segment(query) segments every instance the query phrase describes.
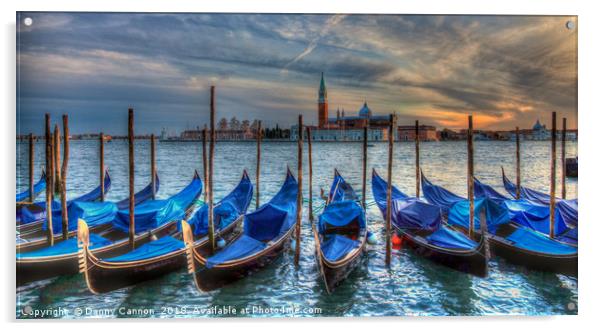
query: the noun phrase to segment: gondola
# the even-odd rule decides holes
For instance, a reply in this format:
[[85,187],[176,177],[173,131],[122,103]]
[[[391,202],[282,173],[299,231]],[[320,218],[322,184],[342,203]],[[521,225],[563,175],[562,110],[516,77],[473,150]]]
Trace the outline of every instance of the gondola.
[[[498,192],[492,187],[483,183],[476,178],[474,180],[475,198],[488,198],[508,211],[510,219],[514,222],[529,228],[548,236],[550,229],[550,208],[524,199],[516,200],[508,198]],[[578,236],[576,223],[570,224],[565,220],[565,216],[557,206],[555,213],[555,220],[554,235],[555,239],[564,243],[575,246],[578,246]]]
[[[84,239],[80,253],[80,272],[84,273],[87,286],[91,292],[97,294],[107,292],[156,278],[186,266],[186,249],[180,232],[145,244],[125,254],[104,259],[99,258],[89,246],[89,233],[87,223],[81,219],[77,237]],[[226,238],[233,235],[240,225],[253,196],[253,187],[245,170],[238,185],[230,193],[214,206],[214,221],[216,225],[216,236]],[[195,250],[206,250],[208,245],[208,206],[204,205],[188,221],[183,221],[193,228],[194,241],[193,246]]]
[[[27,206],[23,206],[17,214],[17,232],[23,235],[36,231],[45,223],[46,215],[46,201],[40,201]],[[68,205],[74,202],[87,202],[98,201],[101,197],[102,191],[101,193],[100,185],[91,191],[74,199],[68,201]],[[61,202],[53,200],[52,205],[53,217],[60,217]],[[108,171],[105,172],[104,189],[105,193],[109,192],[111,185],[111,178]]]
[[[484,218],[488,227],[485,232],[489,240],[492,253],[503,258],[511,263],[524,266],[530,269],[559,273],[573,276],[577,275],[578,252],[577,248],[558,241],[531,229],[511,221],[508,211],[488,198],[475,199],[475,234],[478,239],[482,234],[480,227],[480,220]],[[468,225],[469,201],[465,199],[450,204],[441,200],[447,196],[453,197],[457,195],[433,184],[422,174],[422,186],[425,198],[431,203],[447,209],[448,219],[448,224],[465,232],[468,232]]]
[[[565,199],[555,198],[557,211],[562,215],[565,222],[573,227],[577,226],[578,220],[578,199]],[[549,206],[550,202],[550,195],[522,186],[520,187],[520,198],[545,206]],[[506,176],[503,167],[502,169],[502,174],[504,187],[508,193],[516,200],[516,185],[509,180]]]
[[572,178],[577,178],[578,176],[578,157],[574,157],[576,158],[567,158],[565,162],[565,168],[566,176]]
[[[202,191],[202,183],[196,170],[192,181],[177,194],[165,200],[151,200],[135,206],[135,246],[139,247],[154,238],[160,238],[177,232],[178,226],[178,221],[188,217],[195,205],[196,200]],[[17,250],[16,260],[17,268],[17,282],[18,286],[34,281],[61,275],[78,273],[78,237],[71,237],[52,246],[25,252]],[[117,212],[108,229],[97,233],[90,233],[87,240],[90,249],[98,258],[106,258],[124,254],[131,250],[128,234],[129,228],[129,210],[125,209]]]
[[318,267],[327,292],[332,293],[337,286],[351,273],[360,262],[365,250],[367,235],[367,228],[365,212],[359,201],[358,197],[353,189],[335,169],[333,181],[328,198],[327,204],[323,212],[319,217],[317,227],[315,222],[312,226],[315,244],[315,253]]
[[[476,241],[471,239],[463,233],[448,226],[445,222],[441,208],[417,198],[409,197],[393,186],[392,191],[392,225],[398,233],[402,233],[402,243],[412,249],[419,255],[453,269],[480,277],[486,277],[488,273],[489,250],[487,238],[482,236]],[[375,200],[384,217],[386,217],[387,205],[387,182],[378,176],[377,172],[373,169],[372,180],[372,189]]]
[[[46,186],[46,174],[44,170],[42,170],[42,174],[39,180],[34,184],[33,189],[33,195],[34,199],[43,191],[45,190]],[[30,193],[29,189],[28,189],[24,191],[16,194],[16,202],[18,203],[23,202],[30,199]]]
[[[68,218],[69,236],[75,236],[77,232],[77,219],[82,218],[87,219],[91,232],[101,232],[111,228],[111,222],[120,210],[125,210],[129,208],[129,197],[118,202],[109,202],[72,200],[68,202]],[[18,236],[17,250],[24,252],[33,250],[48,246],[46,218],[37,222],[37,228],[32,228],[26,232],[20,232]],[[53,230],[55,243],[62,240],[62,219],[61,210],[53,211]],[[152,183],[150,183],[144,188],[135,194],[134,200],[136,205],[141,204],[149,200],[153,197]],[[159,190],[160,182],[157,173],[155,179],[155,193]]]
[[226,246],[211,255],[202,250],[195,249],[191,228],[186,222],[182,223],[183,234],[187,252],[188,270],[193,276],[196,287],[201,291],[212,291],[243,278],[252,273],[270,264],[280,256],[282,252],[290,246],[290,239],[293,234],[297,208],[296,203],[298,191],[298,183],[288,168],[287,175],[284,183],[278,193],[268,202],[255,211],[244,216],[243,224],[243,231],[226,242]]

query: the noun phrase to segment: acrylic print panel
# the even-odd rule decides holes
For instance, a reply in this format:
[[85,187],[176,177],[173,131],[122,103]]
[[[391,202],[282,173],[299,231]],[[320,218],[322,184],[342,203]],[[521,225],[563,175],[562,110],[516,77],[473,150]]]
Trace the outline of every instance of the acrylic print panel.
[[120,317],[294,317],[448,315],[553,315],[578,313],[577,112],[577,16],[498,16],[104,13],[18,12],[17,17],[17,66],[16,315],[18,319]]

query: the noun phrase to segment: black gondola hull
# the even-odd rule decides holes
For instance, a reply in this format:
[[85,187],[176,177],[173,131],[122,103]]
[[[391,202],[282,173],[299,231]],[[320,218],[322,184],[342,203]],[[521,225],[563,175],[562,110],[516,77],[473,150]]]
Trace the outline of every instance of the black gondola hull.
[[557,273],[576,277],[578,274],[578,254],[566,255],[558,255],[538,254],[534,252],[519,249],[502,241],[491,237],[490,241],[493,254],[500,257],[513,264],[519,265],[534,270]]
[[156,260],[151,263],[141,264],[134,264],[113,269],[99,267],[91,260],[88,257],[86,263],[88,270],[85,276],[88,287],[92,292],[97,294],[108,292],[157,278],[185,267],[186,263],[186,257],[185,250],[181,250],[170,256]]
[[[161,277],[167,274],[178,270],[186,266],[187,261],[186,254],[186,250],[183,249],[166,255],[143,261],[134,261],[131,263],[111,264],[104,263],[86,253],[86,263],[87,269],[85,275],[87,284],[90,290],[95,293],[104,293]],[[241,216],[239,219],[217,234],[227,241],[230,240],[240,232],[239,229],[243,219]],[[195,249],[203,251],[208,251],[209,241],[205,240],[198,245]]]
[[488,260],[486,250],[484,243],[480,242],[478,249],[468,253],[464,253],[454,252],[450,250],[443,250],[435,249],[417,240],[407,233],[403,233],[403,246],[410,248],[417,254],[434,262],[458,271],[474,275],[480,277],[487,277],[488,273]]
[[[513,264],[522,266],[532,270],[557,273],[572,276],[577,276],[578,272],[578,254],[560,255],[554,255],[525,250],[512,245],[501,237],[488,235],[492,255],[502,258],[508,262]],[[475,231],[475,236],[480,239],[481,233]],[[515,225],[510,225],[511,230]]]
[[[327,264],[320,258],[318,258],[319,262],[321,265],[321,271],[323,275],[324,284],[326,288],[328,293],[332,293],[351,273],[360,263],[365,253],[365,246],[362,246],[359,251],[358,254],[344,264],[334,267]],[[315,253],[319,255],[319,252]]]
[[[58,276],[76,274],[79,272],[79,260],[81,252],[79,252],[57,256],[37,258],[17,259],[16,266],[16,276],[17,286],[21,286],[31,282],[50,278]],[[96,251],[94,254],[100,258],[107,258],[123,254],[130,251],[129,241],[119,241],[119,242],[102,248]],[[172,223],[151,233],[155,236],[160,237],[174,233],[177,229],[176,222]],[[151,235],[148,233],[139,237],[136,241],[136,245],[141,245],[150,241]]]
[[206,292],[215,290],[244,278],[271,264],[275,260],[286,250],[290,248],[290,240],[294,227],[281,240],[265,250],[255,258],[246,260],[243,262],[226,267],[216,266],[212,268],[207,268],[204,264],[200,263],[194,257],[195,271],[193,275],[197,288],[202,291]]

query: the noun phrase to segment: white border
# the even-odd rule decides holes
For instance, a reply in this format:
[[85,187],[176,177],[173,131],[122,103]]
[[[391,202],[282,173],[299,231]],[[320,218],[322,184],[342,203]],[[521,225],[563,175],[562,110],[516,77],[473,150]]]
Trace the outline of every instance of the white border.
[[[46,1],[23,0],[16,3],[2,3],[2,62],[4,76],[1,90],[4,109],[1,111],[3,130],[1,154],[6,157],[1,164],[2,184],[0,200],[2,204],[2,248],[5,265],[0,275],[3,297],[0,302],[4,322],[14,321],[15,307],[13,230],[11,221],[13,211],[15,163],[15,11],[110,11],[179,12],[242,12],[343,13],[464,14],[494,14],[579,15],[579,127],[580,171],[582,180],[579,187],[580,207],[582,222],[580,250],[579,317],[533,317],[421,318],[357,318],[349,319],[333,318],[284,320],[280,319],[269,319],[270,323],[257,323],[246,319],[212,320],[193,320],[206,325],[190,324],[183,321],[176,327],[197,328],[219,328],[229,327],[249,329],[298,329],[314,327],[316,323],[329,327],[360,329],[372,328],[431,329],[448,330],[465,329],[468,325],[492,330],[529,327],[544,327],[548,330],[573,329],[594,324],[600,314],[598,300],[601,294],[599,282],[601,267],[599,241],[595,236],[602,231],[602,219],[595,210],[602,195],[598,193],[602,186],[600,172],[596,165],[600,164],[600,126],[602,122],[600,114],[600,62],[602,58],[600,49],[602,13],[595,1],[519,0],[489,1],[443,0],[399,1],[375,0],[354,2],[337,0],[307,0],[294,2],[278,1],[216,1],[212,2],[152,0],[142,1],[105,0],[94,3],[83,1],[72,2],[64,0]],[[55,328],[67,329],[82,328],[99,330],[108,326],[96,324],[52,323],[43,325],[29,322],[16,325],[20,330]],[[153,330],[169,327],[159,320],[133,320],[146,326]],[[122,322],[112,321],[111,326],[131,327],[132,321]]]

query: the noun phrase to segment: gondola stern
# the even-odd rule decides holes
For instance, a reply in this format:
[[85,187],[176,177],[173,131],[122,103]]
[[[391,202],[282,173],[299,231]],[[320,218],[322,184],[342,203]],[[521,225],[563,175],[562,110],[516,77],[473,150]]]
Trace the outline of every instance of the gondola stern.
[[78,253],[78,264],[80,273],[86,273],[87,269],[87,256],[89,244],[89,229],[87,223],[82,219],[78,219],[77,239]]
[[479,212],[479,223],[481,230],[481,236],[479,244],[479,249],[478,251],[480,255],[484,257],[485,261],[485,265],[483,275],[480,277],[487,277],[489,273],[489,261],[491,258],[491,250],[488,236],[489,230],[488,232],[487,216],[485,208],[481,208]]
[[186,221],[181,221],[183,239],[186,247],[186,251],[188,271],[189,274],[195,274],[194,251],[194,242],[192,230],[190,224]]
[[79,273],[84,274],[85,281],[87,286],[91,293],[97,295],[101,293],[95,289],[92,285],[90,281],[89,268],[89,264],[91,264],[91,258],[93,258],[92,254],[89,250],[89,228],[86,222],[82,219],[78,219],[77,242],[78,240],[78,261]]

